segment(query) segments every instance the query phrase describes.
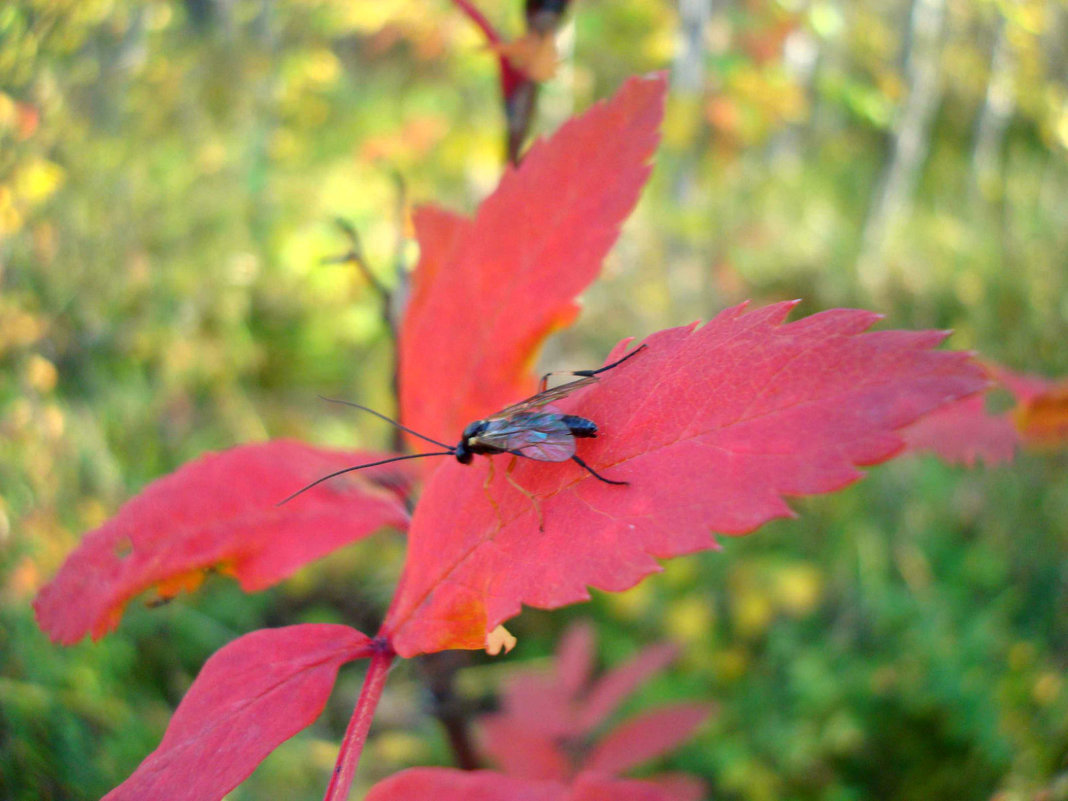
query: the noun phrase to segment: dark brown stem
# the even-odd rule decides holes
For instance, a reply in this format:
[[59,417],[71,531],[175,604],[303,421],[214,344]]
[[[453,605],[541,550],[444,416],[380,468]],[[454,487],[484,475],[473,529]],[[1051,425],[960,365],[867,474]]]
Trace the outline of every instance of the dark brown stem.
[[539,84],[529,79],[519,84],[505,102],[506,130],[506,159],[513,165],[519,165],[523,146],[528,136],[536,107]]
[[470,721],[476,711],[470,703],[458,695],[455,688],[455,677],[458,670],[470,664],[470,653],[465,651],[445,651],[421,657],[418,662],[424,680],[433,700],[432,713],[445,729],[456,764],[463,770],[476,770],[483,767],[473,743]]

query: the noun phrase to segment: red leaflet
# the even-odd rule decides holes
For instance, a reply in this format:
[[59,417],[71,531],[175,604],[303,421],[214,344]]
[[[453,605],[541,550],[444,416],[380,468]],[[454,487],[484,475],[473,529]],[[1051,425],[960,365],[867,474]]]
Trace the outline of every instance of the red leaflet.
[[988,362],[989,373],[1015,397],[1016,407],[997,415],[987,411],[984,397],[971,397],[946,406],[909,427],[905,433],[910,449],[932,451],[948,463],[972,466],[981,458],[988,466],[1012,461],[1017,447],[1023,445],[1034,448],[1063,446],[1068,440],[1068,381],[1018,373]]
[[563,692],[571,697],[586,685],[592,673],[594,665],[594,630],[589,622],[580,622],[571,626],[565,631],[557,648],[556,663],[556,677]]
[[598,744],[584,766],[589,770],[612,774],[619,774],[668,752],[689,739],[701,723],[707,719],[712,710],[707,705],[693,704],[678,704],[648,712],[629,720],[610,733]]
[[[584,631],[578,625],[569,630],[558,651],[554,673],[550,676],[522,673],[508,680],[502,701],[502,713],[483,718],[489,725],[506,719],[515,724],[514,728],[548,740],[584,737],[605,721],[625,698],[652,676],[660,672],[677,657],[674,645],[664,643],[646,648],[628,662],[609,671],[587,687],[588,671],[580,682],[571,681],[572,661],[577,655],[575,633]],[[505,737],[492,737],[487,748],[501,759],[505,758],[499,748],[512,752]],[[588,643],[588,658],[592,663],[592,642]],[[509,768],[508,773],[523,773]]]
[[[572,463],[549,464],[519,459],[508,477],[509,458],[499,457],[495,468],[485,458],[468,467],[449,461],[431,477],[413,520],[406,570],[383,628],[402,657],[447,648],[482,648],[487,632],[519,611],[522,603],[549,609],[589,598],[587,586],[618,592],[660,568],[655,559],[716,547],[711,532],[744,535],[772,518],[793,515],[782,496],[831,492],[862,477],[856,467],[890,459],[904,444],[895,432],[936,407],[981,390],[988,381],[966,354],[931,350],[946,336],[943,332],[866,331],[879,317],[865,311],[833,310],[783,325],[792,303],[782,303],[744,313],[743,306],[727,310],[707,324],[666,330],[647,338],[648,349],[559,404],[564,410],[593,420],[601,427],[601,438],[580,443],[579,455],[606,477],[631,482],[626,488],[595,481]],[[530,497],[539,499],[544,532]],[[607,358],[614,361],[625,352],[621,345]]]
[[904,432],[909,449],[931,451],[947,462],[971,467],[980,459],[990,466],[1012,461],[1020,436],[1008,415],[996,415],[986,412],[984,395],[977,395],[949,404],[921,419]]
[[275,504],[311,480],[340,468],[380,458],[376,453],[323,450],[292,441],[282,440],[206,455],[148,486],[101,527],[89,533],[34,602],[39,623],[54,641],[70,645],[88,633],[98,639],[117,625],[127,601],[154,585],[164,598],[199,585],[207,568],[217,568],[236,577],[246,591],[258,590],[279,581],[307,563],[386,526],[406,527],[408,516],[395,488],[404,485],[406,469],[397,465],[375,468],[314,488],[281,508]]
[[173,716],[160,745],[125,782],[106,796],[104,801],[217,801],[245,778],[277,746],[313,722],[322,711],[341,664],[369,655],[369,638],[350,627],[330,624],[306,624],[277,629],[263,629],[241,637],[214,654],[206,663]]
[[669,790],[653,782],[613,779],[601,774],[582,774],[570,785],[554,781],[519,779],[488,771],[463,771],[445,768],[415,768],[398,773],[375,785],[366,797],[366,801],[408,801],[431,798],[435,801],[675,801],[676,796],[669,795]]
[[618,706],[629,695],[650,678],[659,673],[677,657],[677,649],[671,643],[661,643],[644,649],[630,661],[611,670],[597,680],[590,688],[576,719],[577,732],[586,733],[601,724]]
[[492,759],[493,763],[509,776],[530,779],[566,781],[574,772],[569,756],[562,747],[563,735],[551,736],[544,731],[533,730],[523,725],[519,719],[505,715],[491,717],[483,722],[483,749]]
[[628,80],[615,96],[565,124],[550,140],[534,143],[518,169],[508,169],[495,192],[482,203],[473,220],[426,208],[415,217],[422,254],[401,332],[401,417],[407,425],[435,439],[453,443],[466,424],[531,393],[535,383],[529,369],[537,348],[549,333],[571,321],[576,312],[575,297],[598,275],[603,257],[616,239],[619,227],[633,207],[650,170],[649,162],[657,141],[667,81],[662,75]]
[[706,787],[704,782],[692,775],[681,773],[663,773],[646,780],[658,787],[670,801],[701,801],[706,798]]
[[[711,711],[707,704],[680,704],[643,713],[604,735],[590,753],[590,737],[622,699],[652,675],[663,669],[674,657],[676,649],[667,644],[651,647],[587,687],[587,680],[569,687],[567,679],[580,655],[592,662],[593,648],[588,629],[576,626],[569,631],[558,651],[555,667],[551,674],[523,672],[514,676],[503,691],[501,711],[482,718],[484,749],[507,774],[521,778],[564,781],[577,774],[590,771],[610,775],[621,773],[668,751],[689,738]],[[679,801],[702,797],[696,781],[681,782],[668,776],[662,786],[669,797]]]
[[1057,381],[1040,376],[1012,371],[1000,365],[987,361],[986,364],[991,374],[1011,392],[1019,404],[1026,404],[1043,395],[1058,385]]

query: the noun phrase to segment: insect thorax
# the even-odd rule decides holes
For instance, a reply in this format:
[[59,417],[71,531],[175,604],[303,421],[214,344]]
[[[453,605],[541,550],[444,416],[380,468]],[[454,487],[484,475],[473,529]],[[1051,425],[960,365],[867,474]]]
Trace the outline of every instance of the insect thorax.
[[455,455],[458,461],[463,464],[471,464],[473,454],[488,454],[501,452],[497,449],[490,449],[480,443],[476,437],[487,428],[487,420],[477,420],[467,425],[461,435],[460,441],[455,450]]

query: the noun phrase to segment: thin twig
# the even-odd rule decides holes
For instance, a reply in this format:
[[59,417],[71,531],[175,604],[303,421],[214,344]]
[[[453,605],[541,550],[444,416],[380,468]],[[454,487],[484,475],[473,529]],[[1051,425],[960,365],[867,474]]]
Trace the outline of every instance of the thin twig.
[[[379,311],[380,317],[390,336],[393,352],[391,379],[393,392],[396,403],[396,415],[400,413],[399,394],[400,389],[399,368],[399,327],[402,314],[398,307],[403,303],[403,298],[406,294],[406,286],[400,285],[396,291],[391,290],[377,278],[370,268],[363,251],[361,241],[356,227],[343,218],[336,218],[334,222],[350,241],[350,247],[347,252],[339,256],[323,259],[324,264],[350,263],[356,266],[362,277],[373,289],[379,300]],[[391,440],[392,450],[399,452],[403,447],[403,437],[394,430]],[[404,202],[403,183],[400,182],[400,202]],[[403,227],[398,234],[398,242],[403,243]],[[398,253],[402,252],[402,244],[397,244]]]
[[323,263],[352,263],[357,267],[364,279],[368,282],[383,301],[388,301],[390,294],[389,290],[374,274],[369,267],[362,248],[362,243],[357,230],[351,223],[340,217],[335,219],[335,223],[350,241],[350,250],[341,256],[325,258]]
[[[391,295],[390,324],[394,342],[394,349],[391,380],[397,417],[401,417],[400,392],[400,359],[399,354],[401,326],[409,297],[410,281],[405,255],[407,211],[408,205],[407,187],[402,174],[395,170],[393,174],[396,191],[394,251],[393,255],[394,287]],[[394,430],[392,442],[394,451],[400,452],[404,445],[404,437]]]

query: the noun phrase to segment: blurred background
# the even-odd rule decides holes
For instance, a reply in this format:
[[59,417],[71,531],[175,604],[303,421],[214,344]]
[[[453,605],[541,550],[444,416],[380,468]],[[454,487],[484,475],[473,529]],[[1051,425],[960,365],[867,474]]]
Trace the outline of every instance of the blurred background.
[[[393,533],[335,555],[270,591],[247,597],[222,577],[160,609],[133,603],[119,630],[98,643],[53,647],[35,625],[29,602],[73,546],[146,483],[207,450],[285,435],[324,445],[386,446],[384,426],[316,401],[316,394],[346,397],[389,411],[392,347],[372,292],[351,265],[320,263],[348,247],[332,218],[353,222],[382,281],[418,256],[402,209],[406,199],[471,212],[501,175],[503,126],[495,61],[476,28],[447,0],[8,0],[0,13],[0,799],[95,799],[123,780],[157,743],[171,712],[209,653],[253,628],[311,620],[347,620],[389,600],[404,541]],[[804,298],[801,314],[845,304],[877,309],[893,327],[953,327],[952,343],[1022,372],[1068,375],[1068,8],[1064,0],[577,0],[559,33],[560,69],[542,88],[535,129],[548,132],[635,73],[668,68],[673,85],[655,174],[575,326],[548,342],[545,368],[595,366],[616,340],[711,316],[733,302]],[[673,673],[643,689],[629,711],[670,700],[715,700],[720,711],[696,739],[658,766],[702,776],[716,799],[1068,799],[1067,461],[1064,449],[1021,453],[1013,465],[963,470],[928,457],[899,459],[843,493],[796,503],[802,516],[724,543],[724,551],[677,560],[634,590],[556,613],[527,612],[510,627],[521,641],[511,658],[464,669],[460,685],[474,696],[492,690],[509,670],[547,657],[568,621],[591,615],[604,664],[616,664],[652,641],[674,640],[684,652]],[[231,798],[320,798],[361,676],[348,667],[323,719],[271,756]],[[449,764],[447,742],[426,710],[416,668],[395,672],[360,772],[363,785],[411,764]],[[480,6],[506,36],[523,31],[519,0],[485,0]]]

